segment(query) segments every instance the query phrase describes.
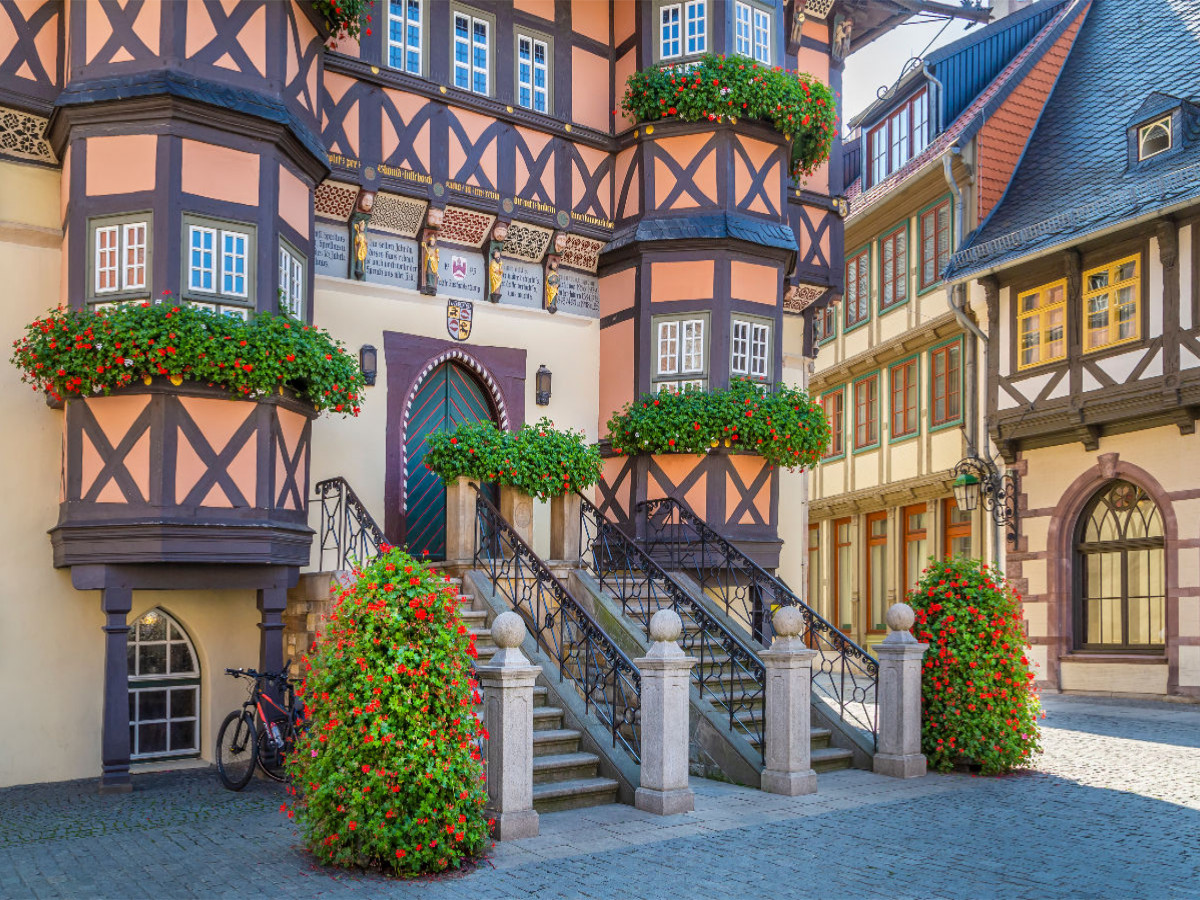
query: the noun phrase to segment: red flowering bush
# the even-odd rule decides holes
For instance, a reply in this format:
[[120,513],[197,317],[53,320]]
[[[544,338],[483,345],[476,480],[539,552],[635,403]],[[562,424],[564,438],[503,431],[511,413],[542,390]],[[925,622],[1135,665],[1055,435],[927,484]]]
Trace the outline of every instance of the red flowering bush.
[[430,567],[393,548],[387,548],[356,575],[354,586],[340,592],[325,629],[314,644],[313,657],[304,661],[304,679],[297,695],[304,705],[306,728],[288,765],[293,782],[291,803],[281,808],[297,820],[308,848],[323,862],[350,867],[377,867],[392,874],[413,875],[457,868],[487,847],[489,823],[483,813],[487,794],[478,738],[487,736],[473,709],[480,699],[472,673],[475,644],[460,616],[457,591]]
[[637,122],[651,122],[677,116],[682,122],[756,120],[767,123],[791,142],[791,174],[795,177],[809,174],[828,158],[837,124],[836,99],[827,85],[811,76],[761,64],[747,57],[708,54],[692,62],[655,65],[629,76],[621,108]]
[[759,453],[769,464],[800,471],[815,465],[828,446],[831,429],[822,409],[801,390],[782,385],[767,394],[749,380],[736,379],[727,390],[667,392],[644,395],[611,417],[607,425],[609,439],[616,454],[650,453],[655,454],[674,453],[701,454],[719,446]]
[[371,11],[374,5],[373,0],[312,0],[313,6],[324,18],[331,32],[330,40],[334,42],[350,38],[358,39],[363,32],[369,37],[372,33],[371,23],[373,18]]
[[1029,764],[1034,754],[1041,752],[1038,721],[1040,708],[1023,625],[1020,598],[998,571],[987,567],[979,560],[960,558],[932,561],[907,599],[917,615],[913,631],[915,638],[930,645],[924,663],[922,683],[922,749],[932,767],[945,772],[960,762],[979,763],[983,774],[998,774]]
[[24,336],[14,341],[11,362],[22,371],[23,381],[59,400],[65,397],[105,394],[138,382],[150,383],[155,376],[170,378],[176,385],[187,380],[227,389],[234,395],[252,397],[273,393],[285,386],[317,409],[357,416],[365,383],[357,360],[324,330],[283,315],[260,313],[247,320],[172,301],[167,295],[162,303],[128,303],[92,310],[58,307],[27,325]]

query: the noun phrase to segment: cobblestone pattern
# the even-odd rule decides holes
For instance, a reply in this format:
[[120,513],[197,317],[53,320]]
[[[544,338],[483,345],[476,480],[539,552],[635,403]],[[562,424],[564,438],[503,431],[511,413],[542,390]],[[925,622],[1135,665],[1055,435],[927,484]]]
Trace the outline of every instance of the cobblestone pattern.
[[498,845],[490,858],[471,874],[415,884],[321,869],[299,847],[293,828],[278,812],[281,789],[257,780],[239,795],[223,791],[210,770],[136,776],[132,795],[100,797],[91,781],[0,790],[0,897],[211,897],[220,896],[460,898],[726,898],[837,897],[1006,898],[1200,898],[1200,706],[1048,698],[1044,756],[1035,771],[992,780],[952,774],[899,782],[856,770],[821,775],[818,794],[791,799],[695,778],[696,813],[660,819],[620,805],[542,816],[540,837]]

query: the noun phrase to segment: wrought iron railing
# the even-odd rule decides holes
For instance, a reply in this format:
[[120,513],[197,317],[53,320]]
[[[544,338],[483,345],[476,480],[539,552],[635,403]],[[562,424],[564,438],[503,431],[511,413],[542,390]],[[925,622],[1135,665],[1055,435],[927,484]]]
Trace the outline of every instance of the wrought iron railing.
[[[344,478],[336,477],[318,482],[315,487],[316,499],[320,502],[319,543],[319,571],[340,571],[357,564],[361,565],[379,553],[381,545],[386,543],[386,536]],[[330,559],[330,567],[326,567],[327,553]]]
[[823,700],[844,722],[869,736],[873,743],[877,732],[876,704],[878,661],[799,598],[779,577],[773,576],[673,497],[640,502],[636,508],[646,516],[646,550],[668,570],[683,572],[693,578],[709,598],[759,642],[769,644],[771,638],[770,619],[773,611],[782,606],[796,606],[804,614],[806,644],[819,652],[813,663],[812,689],[814,696]]
[[680,644],[698,661],[691,671],[691,680],[703,697],[727,714],[730,728],[762,747],[765,739],[762,714],[765,692],[765,668],[751,646],[700,604],[629,537],[606,518],[586,498],[580,497],[583,553],[583,566],[620,604],[624,613],[638,622],[648,638],[650,618],[660,609],[671,609],[680,615],[685,627]]
[[635,761],[640,761],[640,715],[641,687],[640,674],[633,662],[608,636],[592,616],[569,592],[474,484],[476,495],[476,541],[474,565],[487,573],[496,592],[523,618],[541,649],[555,661],[561,681],[570,681],[585,703],[586,710],[593,711],[611,733],[614,746],[622,746]]

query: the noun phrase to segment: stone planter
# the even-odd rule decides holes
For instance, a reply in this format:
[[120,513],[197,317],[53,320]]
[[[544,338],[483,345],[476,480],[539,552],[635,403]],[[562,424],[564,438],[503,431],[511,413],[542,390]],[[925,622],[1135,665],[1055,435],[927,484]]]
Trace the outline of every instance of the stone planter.
[[307,522],[310,435],[316,411],[287,392],[253,400],[233,398],[225,391],[190,382],[175,386],[161,378],[148,385],[131,386],[107,396],[69,398],[65,405],[59,522],[51,531],[55,566],[134,563],[229,563],[294,566],[307,565],[313,533]]
[[525,542],[532,547],[533,543],[533,497],[510,486],[500,486],[500,512],[502,516]]
[[551,509],[550,560],[563,561],[573,565],[577,564],[581,556],[581,503],[579,495],[573,491],[551,498]]
[[476,492],[470,486],[470,480],[466,477],[460,477],[446,484],[446,554],[445,565],[468,565],[474,557],[476,532]]

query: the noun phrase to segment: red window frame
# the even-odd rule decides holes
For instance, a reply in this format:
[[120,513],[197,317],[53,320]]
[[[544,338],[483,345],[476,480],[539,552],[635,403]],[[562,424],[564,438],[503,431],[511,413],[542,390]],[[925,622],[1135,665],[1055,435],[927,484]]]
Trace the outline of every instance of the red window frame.
[[[950,200],[945,200],[920,215],[919,234],[921,256],[920,277],[920,287],[923,291],[941,281],[941,274],[948,263],[952,251],[950,234],[951,216]],[[932,277],[927,279],[927,266],[932,263]]]
[[[840,388],[822,396],[821,403],[824,412],[830,424],[831,437],[829,447],[824,458],[840,456],[845,452],[845,388]],[[835,407],[832,413],[830,407]]]
[[[908,227],[906,223],[880,239],[880,280],[881,290],[879,303],[881,311],[907,301],[907,265],[908,249],[907,245]],[[889,247],[891,258],[888,262]]]
[[814,342],[819,343],[832,336],[836,327],[834,304],[830,303],[814,314]]
[[862,379],[854,384],[855,423],[855,450],[876,446],[879,440],[879,416],[878,373]]
[[[931,401],[930,408],[931,423],[935,426],[941,425],[957,421],[961,416],[961,343],[956,342],[931,351],[930,358]],[[943,402],[943,415],[938,415],[939,402]],[[942,369],[939,374],[939,360]]]
[[[867,152],[871,185],[878,183],[908,163],[927,146],[929,138],[929,121],[927,99],[927,91],[923,89],[903,104],[890,112],[883,122],[868,132]],[[893,149],[902,144],[906,154],[903,163],[893,159]],[[899,124],[902,120],[903,128]]]
[[913,359],[892,367],[889,376],[891,392],[891,438],[897,438],[910,436],[919,432],[919,383],[918,360]]
[[[850,328],[860,324],[868,319],[870,314],[869,280],[870,270],[869,247],[846,260],[845,277],[846,288],[844,326]],[[852,310],[861,314],[851,318]],[[851,277],[851,266],[854,266],[854,278]]]

